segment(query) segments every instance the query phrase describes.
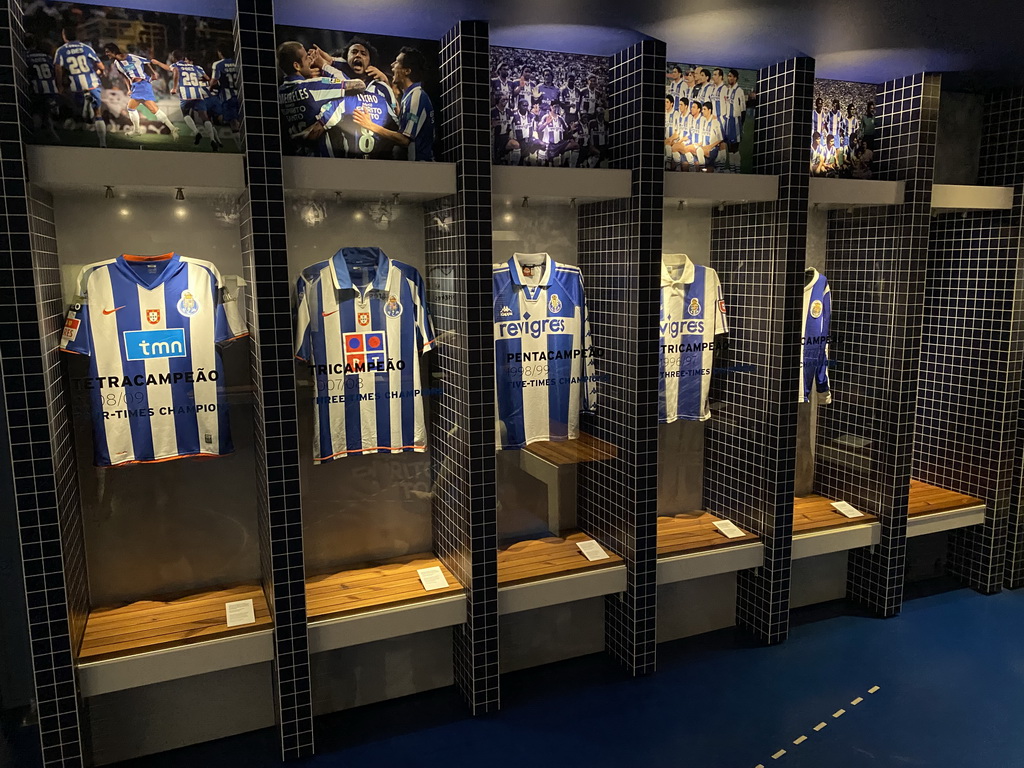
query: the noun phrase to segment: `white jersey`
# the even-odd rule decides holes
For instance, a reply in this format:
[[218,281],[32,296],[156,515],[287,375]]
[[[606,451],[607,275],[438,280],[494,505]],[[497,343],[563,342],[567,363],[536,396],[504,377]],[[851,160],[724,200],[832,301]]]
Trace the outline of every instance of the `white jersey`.
[[696,265],[684,255],[663,257],[661,276],[659,420],[666,424],[679,420],[705,420],[709,418],[708,398],[712,373],[715,336],[727,333],[726,310],[719,279],[714,269]]
[[674,102],[674,106],[677,110],[680,106],[681,98],[685,95],[686,85],[684,80],[681,78],[675,81],[668,80],[666,83],[666,94],[673,97]]
[[330,259],[307,267],[297,281],[297,357],[309,364],[315,384],[314,464],[354,454],[421,452],[427,447],[419,357],[435,345],[422,277],[414,267],[390,259],[378,248],[342,248]]
[[547,254],[517,254],[506,263],[494,267],[493,286],[497,413],[497,437],[501,448],[516,449],[538,441],[560,441],[579,438],[579,412],[594,410],[596,403],[596,382],[588,316],[580,270],[575,267],[558,264]]
[[235,302],[226,302],[219,273],[212,263],[171,253],[152,257],[124,256],[84,267],[79,278],[79,296],[68,312],[61,347],[63,351],[90,356],[90,376],[83,384],[92,394],[95,464],[101,466],[160,461],[188,456],[216,456],[233,451],[218,343],[247,335]]

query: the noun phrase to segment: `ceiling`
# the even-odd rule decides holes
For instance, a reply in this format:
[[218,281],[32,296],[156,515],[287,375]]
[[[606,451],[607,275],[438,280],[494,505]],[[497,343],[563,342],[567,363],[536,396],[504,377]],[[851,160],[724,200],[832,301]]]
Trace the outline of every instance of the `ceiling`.
[[[923,71],[972,71],[971,87],[994,87],[1022,81],[1020,26],[1024,16],[1020,0],[983,0],[979,6],[947,0],[721,0],[716,4],[691,0],[644,0],[635,4],[618,0],[276,0],[277,23],[380,34],[438,38],[459,19],[490,20],[493,44],[609,55],[646,35],[666,41],[670,60],[758,68],[799,54],[814,57],[819,77],[874,82]],[[233,0],[107,0],[108,4],[227,17],[233,14]]]

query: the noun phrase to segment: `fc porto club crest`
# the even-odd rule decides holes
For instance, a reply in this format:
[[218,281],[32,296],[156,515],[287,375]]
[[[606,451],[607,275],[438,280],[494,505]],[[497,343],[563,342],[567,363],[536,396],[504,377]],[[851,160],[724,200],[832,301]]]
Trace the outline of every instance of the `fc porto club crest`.
[[554,293],[550,295],[548,306],[549,306],[549,311],[556,314],[561,311],[563,305],[558,295]]
[[146,309],[146,319],[148,323],[154,325],[159,324],[161,317],[161,309]]
[[402,311],[402,306],[397,297],[392,293],[388,298],[383,309],[385,315],[392,318],[395,318],[401,315]]
[[823,310],[823,305],[820,300],[816,300],[811,303],[810,312],[812,318],[817,319],[821,317]]
[[200,308],[198,303],[192,293],[188,290],[183,290],[176,306],[178,313],[185,317],[191,317],[197,314]]
[[689,315],[695,317],[701,315],[701,306],[699,300],[695,297],[690,300],[690,302],[687,311]]
[[357,322],[359,326],[366,326],[370,324],[370,312],[358,312],[357,315]]

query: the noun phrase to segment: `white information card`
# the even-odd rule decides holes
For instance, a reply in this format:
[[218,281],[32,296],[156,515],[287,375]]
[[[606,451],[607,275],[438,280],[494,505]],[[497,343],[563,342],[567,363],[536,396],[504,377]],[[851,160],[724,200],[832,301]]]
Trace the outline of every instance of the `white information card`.
[[838,502],[832,502],[832,506],[841,514],[848,518],[855,518],[864,516],[864,513],[858,510],[851,505],[845,502],[840,501]]
[[417,573],[425,591],[431,591],[448,587],[449,585],[440,567],[436,566],[427,568],[419,569]]
[[744,537],[746,534],[733,523],[727,520],[714,521],[714,526],[724,535],[729,539]]
[[595,561],[610,558],[609,554],[601,547],[599,543],[593,540],[578,542],[577,545],[581,552],[591,561]]
[[226,615],[226,622],[228,627],[233,627],[256,623],[253,599],[243,600],[225,603]]

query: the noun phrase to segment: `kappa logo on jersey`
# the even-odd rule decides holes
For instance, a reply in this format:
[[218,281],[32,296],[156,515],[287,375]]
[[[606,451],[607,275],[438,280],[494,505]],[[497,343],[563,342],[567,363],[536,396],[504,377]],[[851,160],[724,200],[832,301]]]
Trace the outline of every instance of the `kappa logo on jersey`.
[[502,317],[509,317],[513,316],[513,311],[506,305],[501,308],[499,315]]
[[357,314],[357,323],[361,326],[365,326],[370,325],[370,312],[361,312]]
[[396,318],[400,316],[402,312],[402,306],[397,297],[393,294],[388,297],[383,309],[384,314],[392,318]]
[[161,317],[161,309],[146,309],[146,318],[147,322],[154,325],[159,324]]
[[549,299],[549,310],[554,313],[560,312],[563,306],[562,302],[557,294],[553,293]]
[[384,350],[384,332],[352,333],[344,333],[344,344],[346,364],[355,368],[362,367],[366,369],[382,368],[386,362]]
[[812,304],[810,308],[810,313],[812,317],[816,319],[821,317],[823,310],[823,303],[819,300],[815,300]]
[[687,310],[688,314],[695,317],[701,315],[701,306],[699,300],[695,297],[691,299]]
[[181,327],[163,330],[137,331],[124,331],[125,359],[129,361],[137,361],[166,358],[179,358],[187,356],[185,332]]
[[188,289],[181,292],[181,297],[177,304],[177,311],[184,317],[191,317],[195,315],[199,312],[200,307],[193,294]]

